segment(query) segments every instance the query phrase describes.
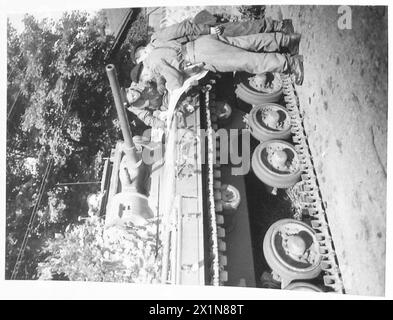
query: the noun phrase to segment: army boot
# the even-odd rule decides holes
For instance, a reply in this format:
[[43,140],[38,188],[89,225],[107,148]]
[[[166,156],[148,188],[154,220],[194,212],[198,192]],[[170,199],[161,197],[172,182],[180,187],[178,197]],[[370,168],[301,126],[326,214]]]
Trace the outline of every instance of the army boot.
[[294,33],[294,28],[291,19],[283,19],[285,20],[275,21],[273,23],[273,32],[281,32],[285,34],[289,34]]
[[300,86],[303,82],[304,78],[304,76],[303,55],[298,55],[292,56],[288,54],[287,57],[288,65],[288,69],[287,71],[292,74],[295,80],[295,84]]
[[287,50],[287,52],[291,54],[292,55],[298,55],[299,53],[299,46],[301,38],[301,34],[295,33],[291,34],[287,34],[283,35],[281,42],[281,47]]

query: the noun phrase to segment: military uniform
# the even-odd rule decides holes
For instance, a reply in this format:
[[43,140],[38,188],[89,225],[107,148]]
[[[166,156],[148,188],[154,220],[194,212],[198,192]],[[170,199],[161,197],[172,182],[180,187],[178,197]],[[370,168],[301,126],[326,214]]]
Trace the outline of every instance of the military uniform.
[[256,34],[238,37],[231,37],[207,35],[198,37],[196,40],[188,42],[184,45],[180,42],[175,40],[160,43],[160,46],[153,49],[143,62],[144,67],[150,69],[157,81],[162,83],[162,76],[166,81],[166,87],[171,90],[181,87],[184,80],[184,69],[187,64],[204,63],[206,69],[216,72],[224,72],[243,71],[255,74],[266,72],[283,72],[287,70],[288,66],[286,56],[277,52],[282,47],[283,34],[279,33],[259,33]]
[[[254,53],[247,53],[243,50],[253,51],[278,52],[282,41],[283,33],[268,33],[272,32],[283,32],[288,33],[293,32],[292,22],[288,20],[275,21],[269,18],[265,18],[246,21],[230,22],[219,24],[214,16],[207,12],[202,12],[204,21],[209,20],[209,23],[196,23],[186,20],[157,31],[152,35],[150,43],[156,50],[160,47],[160,51],[155,51],[150,58],[144,61],[144,66],[150,68],[153,72],[158,90],[162,95],[165,91],[165,82],[169,79],[166,87],[170,89],[179,87],[183,82],[184,67],[188,64],[205,63],[208,70],[215,71],[246,71],[252,73],[260,73],[268,71],[276,71],[280,72],[286,69],[286,58],[279,54],[263,54],[258,56]],[[219,25],[223,27],[223,33],[219,36],[210,35],[210,25]],[[188,47],[181,47],[187,43]],[[229,47],[228,44],[239,49]]]

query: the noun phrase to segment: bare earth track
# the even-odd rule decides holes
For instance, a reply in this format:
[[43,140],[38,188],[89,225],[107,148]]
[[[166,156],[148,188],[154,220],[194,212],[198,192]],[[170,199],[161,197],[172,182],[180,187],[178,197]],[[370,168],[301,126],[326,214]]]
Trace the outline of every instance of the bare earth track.
[[295,31],[302,33],[300,52],[305,58],[305,80],[303,86],[297,88],[300,99],[300,104],[305,114],[305,127],[310,146],[338,257],[346,291],[350,294],[373,295],[384,295],[385,280],[386,190],[387,166],[387,115],[388,111],[387,90],[387,7],[352,7],[352,30],[339,30],[337,23],[339,15],[336,6],[269,6],[266,10],[266,16],[289,18],[293,19]]

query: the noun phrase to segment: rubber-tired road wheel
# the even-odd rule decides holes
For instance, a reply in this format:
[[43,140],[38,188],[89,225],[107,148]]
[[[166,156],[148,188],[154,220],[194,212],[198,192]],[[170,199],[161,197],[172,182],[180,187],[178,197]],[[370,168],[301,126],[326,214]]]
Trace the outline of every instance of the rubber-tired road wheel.
[[214,108],[211,108],[212,115],[214,114],[215,117],[219,124],[224,125],[230,122],[232,113],[232,108],[227,102],[223,101],[216,101],[215,106]]
[[267,89],[262,87],[258,87],[258,81],[254,81],[260,77],[260,75],[254,75],[244,72],[236,73],[235,80],[238,83],[235,92],[238,98],[249,104],[256,105],[263,103],[274,102],[278,102],[282,95],[282,82],[279,73],[274,73],[272,74],[274,78],[273,82],[274,86],[272,89]]
[[251,134],[258,140],[262,142],[274,139],[280,139],[287,140],[291,135],[291,128],[290,117],[288,111],[282,106],[278,104],[272,103],[266,103],[255,106],[250,112],[248,116],[248,123]]
[[235,187],[231,185],[225,184],[221,187],[222,195],[223,209],[228,210],[236,210],[240,204],[241,200],[241,198],[239,190]]
[[266,141],[257,146],[253,153],[251,166],[255,174],[261,181],[269,186],[277,188],[288,188],[292,186],[300,180],[301,171],[299,158],[295,149],[292,144],[282,140],[269,140],[271,141]]
[[312,279],[318,276],[321,271],[321,256],[319,250],[319,244],[316,237],[315,231],[309,226],[303,222],[293,219],[282,219],[271,225],[265,235],[263,242],[263,253],[266,260],[271,269],[282,278],[282,283],[288,283],[294,280],[299,280]]
[[321,288],[312,284],[305,282],[301,282],[293,282],[283,289],[286,290],[300,291],[317,292],[324,292]]

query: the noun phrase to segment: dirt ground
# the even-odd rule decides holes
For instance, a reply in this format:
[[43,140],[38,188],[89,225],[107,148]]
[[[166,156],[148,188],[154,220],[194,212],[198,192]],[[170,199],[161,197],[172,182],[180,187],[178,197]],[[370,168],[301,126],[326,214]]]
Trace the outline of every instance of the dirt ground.
[[384,295],[385,281],[385,264],[387,149],[387,117],[388,113],[387,90],[387,7],[352,7],[352,30],[339,30],[337,22],[339,15],[337,6],[268,6],[266,12],[266,16],[289,18],[293,19],[295,31],[302,33],[300,53],[304,55],[305,79],[303,86],[298,88],[300,102],[305,114],[305,126],[308,136],[317,175],[326,209],[346,292],[350,294],[373,295]]

